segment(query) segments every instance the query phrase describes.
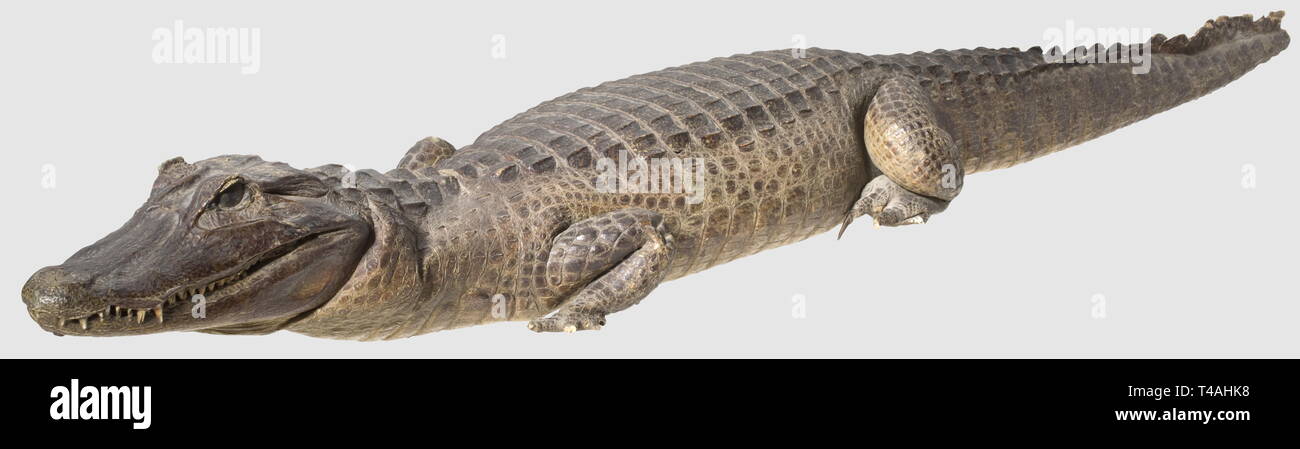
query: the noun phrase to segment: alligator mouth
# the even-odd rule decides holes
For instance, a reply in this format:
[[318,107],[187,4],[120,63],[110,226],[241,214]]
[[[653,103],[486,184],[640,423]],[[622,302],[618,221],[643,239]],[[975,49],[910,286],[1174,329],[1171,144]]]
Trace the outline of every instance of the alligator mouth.
[[56,331],[71,325],[79,325],[82,331],[94,328],[98,322],[100,326],[109,324],[124,325],[142,325],[154,318],[153,323],[163,324],[168,313],[172,313],[174,309],[186,309],[186,299],[194,299],[200,295],[211,295],[242,283],[263,268],[291,253],[303,246],[330,232],[326,231],[305,236],[265,252],[234,268],[213,276],[203,281],[171,288],[167,293],[158,296],[154,305],[146,307],[129,307],[119,304],[110,304],[101,310],[81,316],[58,319]]

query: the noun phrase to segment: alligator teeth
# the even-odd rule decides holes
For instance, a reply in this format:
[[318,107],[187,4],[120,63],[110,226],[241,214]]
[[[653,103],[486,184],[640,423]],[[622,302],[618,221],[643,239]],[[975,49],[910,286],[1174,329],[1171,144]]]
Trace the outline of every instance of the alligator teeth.
[[87,330],[92,319],[96,317],[101,321],[106,322],[108,318],[120,318],[133,319],[138,323],[144,323],[148,318],[151,311],[158,316],[159,324],[164,322],[164,307],[189,300],[196,295],[210,293],[240,280],[247,272],[247,267],[237,273],[228,277],[214,281],[206,285],[182,288],[171,295],[161,299],[155,306],[149,309],[137,309],[114,305],[108,305],[98,312],[93,312],[82,317],[64,318],[58,320],[58,327],[63,328],[71,321],[77,322],[83,330]]

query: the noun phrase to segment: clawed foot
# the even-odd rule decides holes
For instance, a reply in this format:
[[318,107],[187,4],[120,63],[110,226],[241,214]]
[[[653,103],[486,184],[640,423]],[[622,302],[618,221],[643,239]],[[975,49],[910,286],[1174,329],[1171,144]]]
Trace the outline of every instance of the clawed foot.
[[548,317],[533,320],[528,323],[528,329],[537,332],[562,332],[571,333],[584,330],[600,330],[605,323],[604,314],[581,312],[561,312]]
[[865,187],[860,198],[846,215],[839,232],[840,238],[855,218],[864,215],[871,215],[875,227],[886,226],[891,227],[925,223],[933,215],[946,209],[948,202],[916,194],[901,187],[884,175],[875,178]]

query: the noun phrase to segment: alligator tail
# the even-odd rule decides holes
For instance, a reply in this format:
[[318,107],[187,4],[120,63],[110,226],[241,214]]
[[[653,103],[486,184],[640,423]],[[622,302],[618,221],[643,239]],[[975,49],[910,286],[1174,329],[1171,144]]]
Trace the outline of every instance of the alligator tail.
[[[1234,81],[1287,48],[1291,38],[1280,26],[1284,11],[1276,11],[1256,20],[1251,16],[1223,17],[1206,22],[1191,38],[1181,34],[1171,39],[1157,33],[1146,44],[1084,47],[1062,53],[1055,49],[1043,55],[1047,62],[1036,66],[1020,77],[1026,86],[1019,95],[1047,97],[1051,100],[1009,102],[1017,105],[1014,110],[999,115],[999,129],[1014,130],[1029,138],[1020,140],[1024,145],[1005,144],[984,152],[977,151],[968,156],[967,173],[1012,166],[1095,138],[1210,93]],[[1100,61],[1113,61],[1114,55],[1144,55],[1128,63],[1096,63]]]
[[1171,38],[1156,33],[1146,45],[1151,59],[1148,73],[1133,72],[1134,67],[1121,64],[1094,64],[1086,68],[1092,76],[1085,76],[1094,92],[1109,90],[1119,95],[1094,96],[1092,100],[1082,99],[1077,104],[1088,109],[1101,126],[1065,144],[1071,145],[1094,138],[1208,94],[1234,81],[1281,52],[1290,44],[1289,35],[1280,27],[1284,11],[1277,11],[1255,21],[1250,15],[1223,17],[1206,22],[1191,38],[1181,34]]

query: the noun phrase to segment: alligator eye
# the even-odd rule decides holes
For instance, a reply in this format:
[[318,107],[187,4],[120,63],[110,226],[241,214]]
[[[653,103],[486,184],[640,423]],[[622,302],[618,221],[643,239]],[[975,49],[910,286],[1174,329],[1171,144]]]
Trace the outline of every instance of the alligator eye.
[[246,188],[243,182],[235,182],[224,189],[213,202],[209,207],[218,207],[222,209],[231,209],[241,204],[246,196]]

